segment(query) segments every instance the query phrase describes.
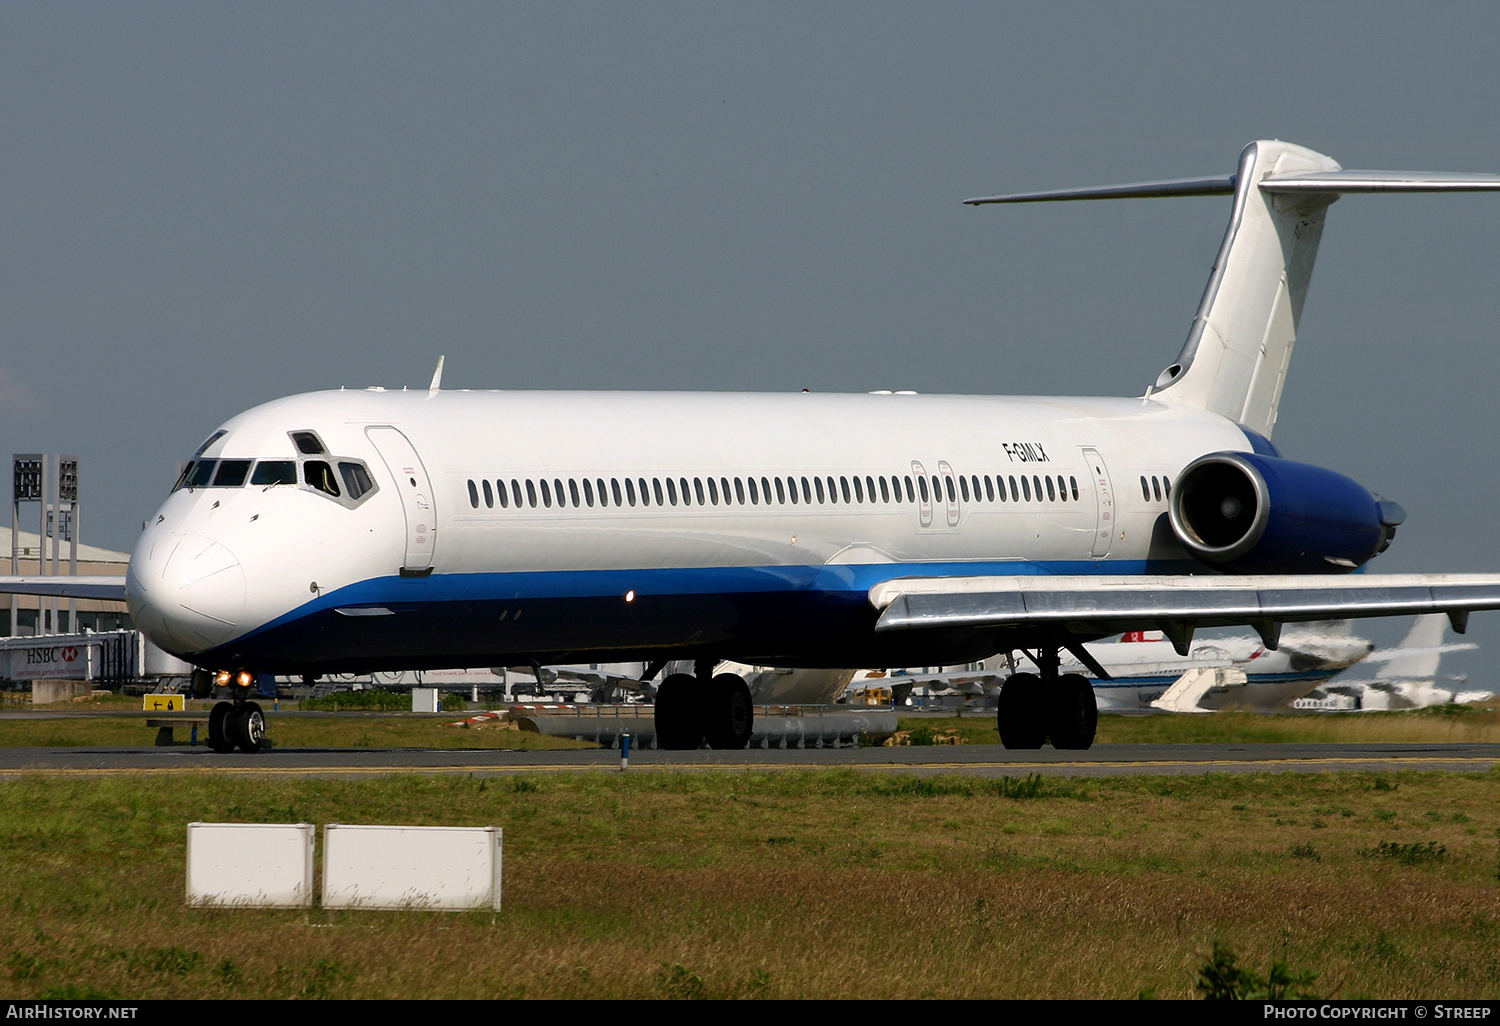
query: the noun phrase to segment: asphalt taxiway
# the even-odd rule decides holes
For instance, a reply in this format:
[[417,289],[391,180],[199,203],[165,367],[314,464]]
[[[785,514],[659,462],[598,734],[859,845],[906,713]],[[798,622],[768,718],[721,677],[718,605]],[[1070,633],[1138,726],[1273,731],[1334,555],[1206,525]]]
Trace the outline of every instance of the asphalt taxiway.
[[[1464,772],[1487,771],[1500,762],[1500,744],[1103,744],[1086,751],[1013,751],[990,745],[788,749],[749,749],[741,751],[634,751],[628,771],[756,770],[844,767],[863,771],[1000,777],[1036,773],[1049,776],[1175,775],[1217,773],[1442,770]],[[620,771],[620,752],[602,749],[557,751],[278,748],[257,754],[218,754],[201,747],[0,747],[0,779],[34,771],[52,775],[106,776],[119,774],[196,772],[239,775],[351,777],[415,773],[492,775],[572,771]]]

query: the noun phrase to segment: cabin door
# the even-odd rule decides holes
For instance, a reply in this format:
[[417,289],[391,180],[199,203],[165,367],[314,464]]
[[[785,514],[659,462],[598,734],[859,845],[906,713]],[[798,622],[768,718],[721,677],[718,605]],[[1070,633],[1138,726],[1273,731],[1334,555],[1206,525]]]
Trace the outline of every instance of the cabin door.
[[405,554],[401,572],[405,575],[424,575],[432,570],[436,528],[436,513],[431,482],[416,449],[402,432],[392,426],[372,426],[365,430],[389,470],[401,499],[405,520]]
[[1094,558],[1103,558],[1108,555],[1116,526],[1116,505],[1107,468],[1101,454],[1094,448],[1083,448],[1082,453],[1087,465],[1087,470],[1091,478],[1096,499],[1096,522],[1091,553]]

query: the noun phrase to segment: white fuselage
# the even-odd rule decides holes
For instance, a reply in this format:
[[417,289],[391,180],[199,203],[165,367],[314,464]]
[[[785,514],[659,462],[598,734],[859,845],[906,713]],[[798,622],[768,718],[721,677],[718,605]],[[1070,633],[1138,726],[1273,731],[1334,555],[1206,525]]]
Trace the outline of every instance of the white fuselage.
[[[312,673],[608,659],[720,657],[768,664],[820,666],[954,662],[1002,647],[995,637],[887,642],[875,636],[868,588],[892,578],[937,574],[1198,572],[1166,527],[1167,488],[1184,466],[1206,452],[1251,450],[1248,434],[1227,418],[1183,405],[1136,399],[873,395],[588,393],[342,390],[294,396],[260,406],[227,421],[194,463],[207,483],[177,487],[144,532],[132,558],[128,589],[136,621],[161,647],[202,664]],[[248,483],[215,485],[223,460]],[[367,489],[349,475],[362,466]]]

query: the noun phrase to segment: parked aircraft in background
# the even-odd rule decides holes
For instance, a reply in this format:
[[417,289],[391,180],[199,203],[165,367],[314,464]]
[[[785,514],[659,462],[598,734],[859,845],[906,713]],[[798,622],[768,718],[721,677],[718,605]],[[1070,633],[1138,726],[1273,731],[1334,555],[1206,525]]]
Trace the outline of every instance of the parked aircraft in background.
[[1452,703],[1465,704],[1487,700],[1495,696],[1489,691],[1466,688],[1466,677],[1440,675],[1441,655],[1451,652],[1476,649],[1477,645],[1444,643],[1448,621],[1443,615],[1419,616],[1396,649],[1374,652],[1367,661],[1383,665],[1371,679],[1336,677],[1293,704],[1300,709],[1380,711],[1418,708]]
[[1132,630],[1161,630],[1185,656],[1199,627],[1250,625],[1274,651],[1284,623],[1443,611],[1461,628],[1469,610],[1500,608],[1500,574],[1343,576],[1385,551],[1405,513],[1342,474],[1283,458],[1270,441],[1326,208],[1343,193],[1500,189],[1500,176],[1345,171],[1329,157],[1277,140],[1248,145],[1234,175],[983,198],[968,203],[1186,195],[1232,195],[1231,221],[1182,352],[1141,396],[1126,398],[767,394],[588,394],[589,418],[557,419],[577,394],[443,391],[439,371],[426,391],[340,390],[291,396],[233,416],[203,442],[135,548],[125,589],[135,621],[162,648],[246,685],[211,715],[210,743],[257,750],[264,716],[248,694],[255,675],[643,660],[650,679],[671,660],[692,660],[696,672],[669,674],[656,689],[656,729],[663,748],[743,747],[752,732],[751,690],[739,675],[713,672],[719,660],[804,668],[951,664],[1023,648],[1041,672],[1011,674],[1001,691],[998,726],[1007,747],[1087,748],[1094,738],[1095,696],[1084,674],[1060,672],[1063,652],[1103,676],[1084,643]]
[[1181,657],[1160,632],[1131,632],[1113,644],[1095,643],[1087,647],[1110,677],[1090,680],[1102,711],[1129,711],[1151,709],[1180,712],[1198,712],[1234,708],[1268,712],[1291,708],[1292,702],[1372,653],[1373,643],[1351,635],[1348,620],[1302,625],[1286,630],[1276,651],[1268,649],[1262,640],[1254,636],[1196,639],[1187,655]]

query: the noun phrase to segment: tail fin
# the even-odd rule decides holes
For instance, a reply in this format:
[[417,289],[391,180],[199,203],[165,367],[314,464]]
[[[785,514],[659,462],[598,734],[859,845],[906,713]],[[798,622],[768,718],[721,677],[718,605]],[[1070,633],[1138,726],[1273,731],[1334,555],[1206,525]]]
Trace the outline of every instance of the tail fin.
[[1232,194],[1234,198],[1230,222],[1184,347],[1176,361],[1164,370],[1147,394],[1220,413],[1269,438],[1274,426],[1291,353],[1328,206],[1344,193],[1403,191],[1467,191],[1500,189],[1500,175],[1347,171],[1326,155],[1282,141],[1257,141],[1244,148],[1235,175],[966,199],[970,205],[1034,201]]

